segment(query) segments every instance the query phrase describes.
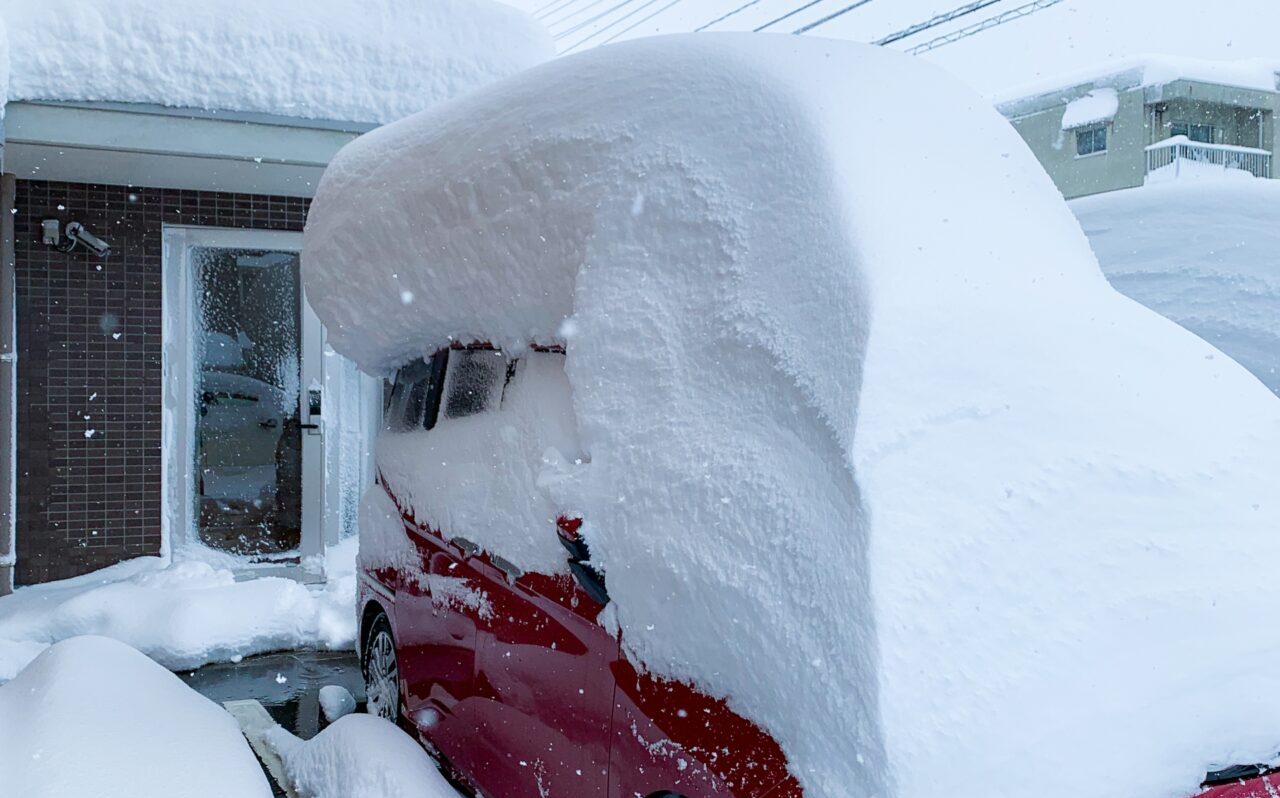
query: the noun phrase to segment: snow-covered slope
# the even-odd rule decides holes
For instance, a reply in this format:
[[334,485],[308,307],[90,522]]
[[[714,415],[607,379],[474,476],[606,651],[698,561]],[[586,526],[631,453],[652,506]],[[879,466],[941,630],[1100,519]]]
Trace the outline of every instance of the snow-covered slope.
[[1110,282],[1122,292],[1191,330],[1243,365],[1276,394],[1280,394],[1280,181],[1253,179],[1241,173],[1224,175],[1218,169],[1216,180],[1190,180],[1107,193],[1074,200],[1071,204]]
[[[333,160],[312,206],[303,259],[307,291],[339,351],[376,373],[461,338],[504,346],[564,342],[582,460],[557,456],[552,480],[532,482],[559,508],[582,512],[594,559],[604,564],[625,646],[652,671],[695,681],[774,733],[810,797],[965,795],[1130,798],[1192,794],[1209,764],[1268,759],[1280,744],[1280,641],[1257,628],[1280,609],[1277,477],[1280,473],[1280,402],[1243,369],[1200,339],[1115,292],[1104,279],[1075,219],[1017,134],[987,103],[926,63],[876,48],[792,37],[698,35],[633,42],[555,61],[359,139]],[[453,518],[454,507],[416,507],[419,519]],[[501,534],[467,536],[505,555]]]
[[367,0],[358,4],[341,0],[241,0],[148,2],[144,0],[0,0],[0,18],[7,25],[12,52],[8,99],[133,102],[206,109],[273,113],[287,116],[377,122],[394,120],[547,59],[553,52],[549,34],[529,16],[495,0]]
[[256,759],[231,716],[145,656],[122,643],[103,637],[76,637],[48,649],[10,683],[0,686],[0,795],[15,798],[175,798],[268,798],[272,793]]

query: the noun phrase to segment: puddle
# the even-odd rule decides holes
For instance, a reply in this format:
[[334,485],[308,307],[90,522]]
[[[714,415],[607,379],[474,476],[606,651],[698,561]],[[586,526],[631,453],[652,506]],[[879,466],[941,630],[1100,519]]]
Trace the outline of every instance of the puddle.
[[364,689],[357,656],[354,652],[292,651],[247,657],[238,663],[220,663],[177,674],[191,687],[219,705],[226,700],[257,699],[276,722],[303,739],[311,739],[324,725],[319,700],[319,688],[329,684],[345,687],[356,698],[359,710],[363,711]]

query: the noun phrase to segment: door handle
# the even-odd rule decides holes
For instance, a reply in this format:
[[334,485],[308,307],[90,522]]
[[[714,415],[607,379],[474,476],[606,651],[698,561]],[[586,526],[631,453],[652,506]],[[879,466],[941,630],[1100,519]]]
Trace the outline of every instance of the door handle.
[[513,563],[502,557],[494,555],[491,559],[493,564],[507,576],[509,581],[513,582],[518,579],[523,575],[523,571]]
[[479,545],[465,538],[459,537],[453,537],[449,541],[467,557],[471,557],[477,554],[480,550]]
[[317,430],[321,428],[319,424],[313,423],[304,423],[299,425],[300,429],[307,430]]

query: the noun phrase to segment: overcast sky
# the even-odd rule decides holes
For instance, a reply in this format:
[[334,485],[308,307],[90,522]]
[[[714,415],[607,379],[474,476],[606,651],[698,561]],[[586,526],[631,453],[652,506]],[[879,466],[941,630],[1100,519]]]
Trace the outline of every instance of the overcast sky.
[[[950,69],[986,95],[1004,95],[1022,86],[1106,61],[1150,53],[1210,59],[1272,58],[1280,65],[1280,0],[1061,0],[1057,4],[934,50],[925,56]],[[507,0],[521,8],[542,13],[562,52],[595,46],[622,32],[614,41],[660,33],[688,32],[748,2],[744,0]],[[869,42],[973,0],[869,0],[863,5],[805,34]],[[745,10],[713,26],[711,30],[750,30],[804,5],[810,0],[759,0]],[[993,4],[893,45],[899,48],[916,45],[1026,5],[1030,0],[997,0]],[[786,34],[852,4],[856,0],[819,0],[814,6],[769,28]]]

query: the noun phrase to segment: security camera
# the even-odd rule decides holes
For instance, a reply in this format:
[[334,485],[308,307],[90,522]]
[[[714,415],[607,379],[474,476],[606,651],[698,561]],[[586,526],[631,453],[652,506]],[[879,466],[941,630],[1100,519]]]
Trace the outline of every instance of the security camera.
[[80,222],[70,222],[65,229],[66,238],[70,243],[60,248],[64,251],[70,251],[78,244],[82,244],[100,257],[106,257],[110,252],[110,245],[90,232]]

